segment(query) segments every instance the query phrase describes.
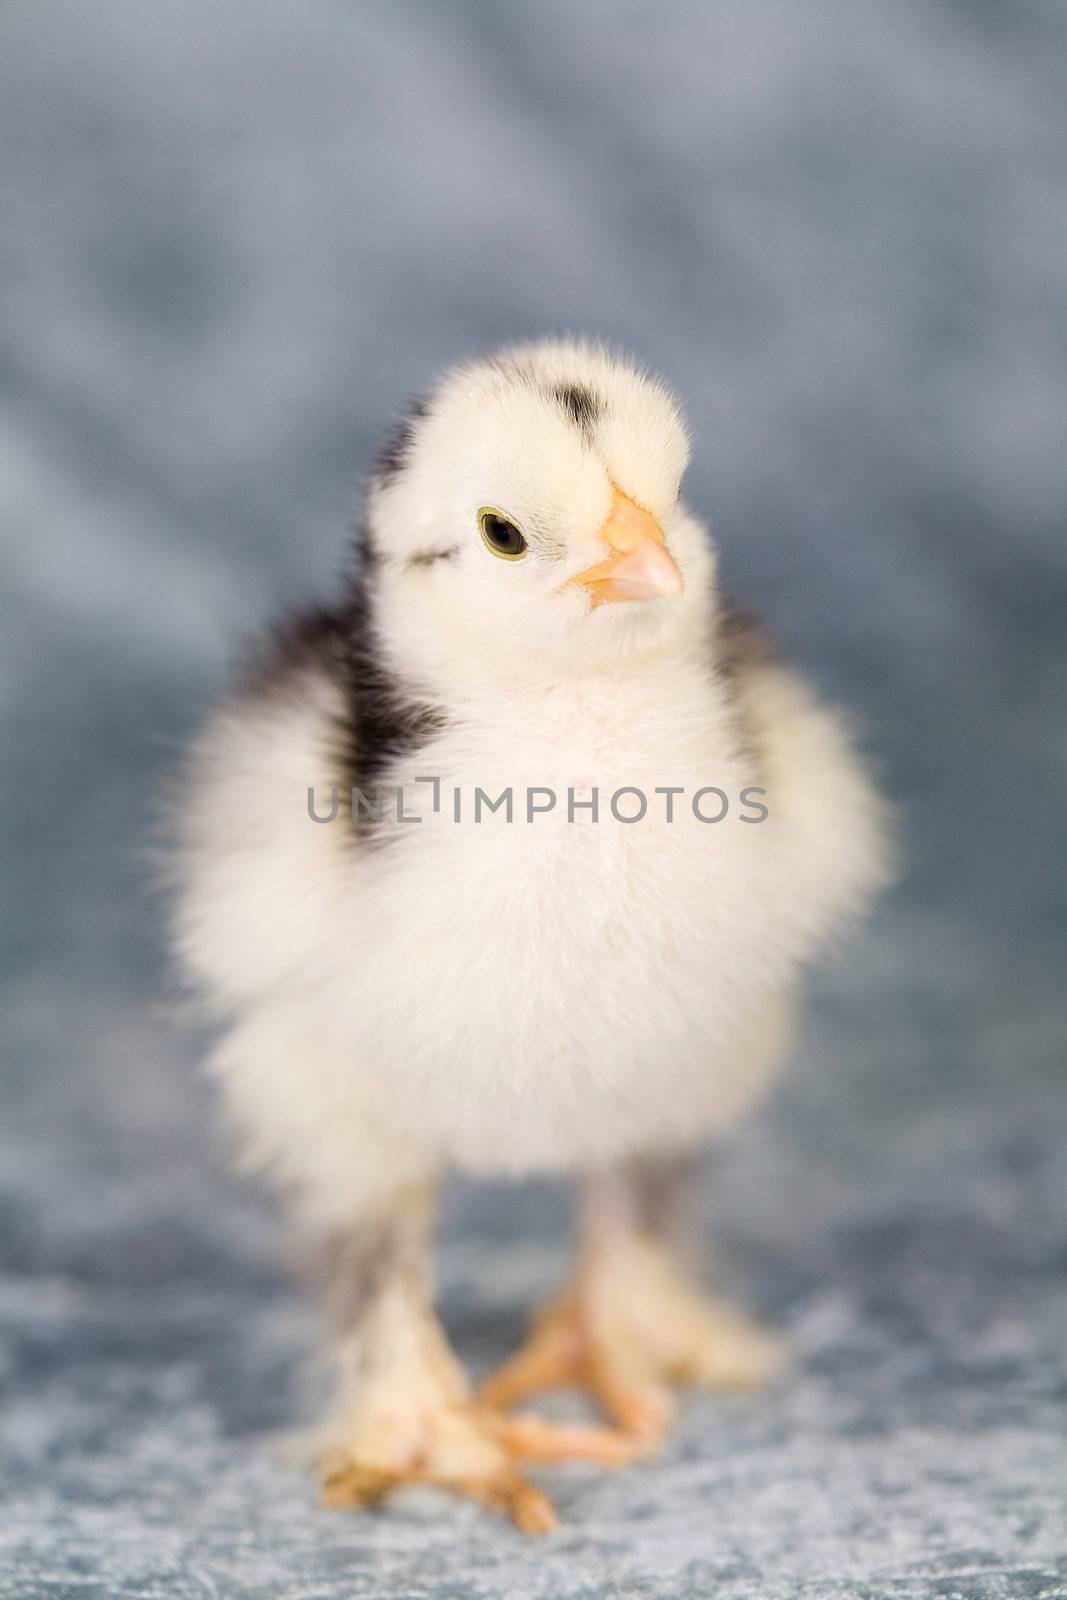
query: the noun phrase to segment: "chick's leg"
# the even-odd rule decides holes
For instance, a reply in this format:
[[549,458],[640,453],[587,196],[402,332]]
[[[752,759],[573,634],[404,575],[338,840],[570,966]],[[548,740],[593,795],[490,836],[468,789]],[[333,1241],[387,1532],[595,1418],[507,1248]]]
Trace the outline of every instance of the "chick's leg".
[[516,1461],[576,1458],[611,1461],[623,1456],[616,1436],[603,1428],[558,1427],[539,1418],[502,1416],[472,1399],[467,1380],[450,1348],[434,1309],[427,1261],[431,1206],[429,1195],[422,1191],[399,1196],[377,1221],[334,1235],[322,1250],[337,1331],[341,1381],[339,1403],[323,1444],[323,1495],[329,1507],[375,1506],[403,1484],[434,1484],[467,1495],[503,1514],[526,1532],[546,1531],[556,1525],[549,1499],[523,1475]]
[[653,1449],[662,1439],[673,1415],[673,1387],[695,1384],[724,1391],[760,1388],[776,1372],[782,1356],[779,1342],[737,1311],[706,1296],[685,1266],[685,1222],[694,1174],[691,1162],[676,1160],[633,1159],[591,1181],[585,1200],[576,1265],[568,1286],[535,1318],[527,1344],[482,1389],[483,1400],[504,1408],[534,1392],[567,1384],[586,1388],[605,1416],[639,1444]]

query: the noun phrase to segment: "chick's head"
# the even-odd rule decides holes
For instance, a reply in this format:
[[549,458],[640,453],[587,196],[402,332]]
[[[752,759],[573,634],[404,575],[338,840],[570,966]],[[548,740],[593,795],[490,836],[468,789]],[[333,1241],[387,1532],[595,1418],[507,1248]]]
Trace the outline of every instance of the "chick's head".
[[451,373],[400,428],[371,483],[368,535],[379,589],[380,623],[394,647],[430,672],[461,664],[499,673],[576,671],[614,667],[666,648],[705,614],[714,563],[707,535],[681,505],[680,486],[690,448],[677,404],[664,387],[627,362],[589,346],[545,343],[521,347]]

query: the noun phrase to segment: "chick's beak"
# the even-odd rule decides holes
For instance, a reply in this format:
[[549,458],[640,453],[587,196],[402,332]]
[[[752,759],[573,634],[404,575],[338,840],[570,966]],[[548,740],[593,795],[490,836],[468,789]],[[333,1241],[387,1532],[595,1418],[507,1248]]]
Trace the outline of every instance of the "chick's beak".
[[567,584],[588,588],[593,608],[608,601],[632,601],[679,595],[684,588],[681,572],[666,547],[664,532],[654,517],[616,488],[612,509],[599,534],[612,552],[607,559],[577,574]]

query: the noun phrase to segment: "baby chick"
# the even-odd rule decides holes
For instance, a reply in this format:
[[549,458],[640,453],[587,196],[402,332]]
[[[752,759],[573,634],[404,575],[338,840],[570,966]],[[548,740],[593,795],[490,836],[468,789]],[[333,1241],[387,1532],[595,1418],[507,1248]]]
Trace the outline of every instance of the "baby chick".
[[[720,603],[710,534],[679,498],[689,441],[673,397],[634,365],[590,345],[540,342],[450,372],[396,433],[370,484],[362,550],[337,604],[283,628],[195,745],[180,802],[176,944],[183,970],[224,1024],[211,1064],[251,1165],[273,1181],[324,1277],[335,1326],[339,1393],[320,1440],[326,1499],[333,1505],[373,1504],[403,1483],[440,1484],[493,1506],[530,1531],[553,1526],[553,1507],[517,1462],[578,1457],[613,1465],[663,1439],[677,1384],[748,1389],[774,1370],[778,1344],[736,1312],[704,1296],[682,1262],[677,1237],[683,1181],[701,1144],[734,1124],[782,1062],[799,972],[883,879],[880,808],[837,719]],[[447,1168],[480,1175],[580,1172],[586,1193],[574,1270],[516,1355],[475,1395],[436,1318],[428,1260],[435,1189]],[[532,1393],[563,1383],[587,1388],[607,1425],[567,1426],[509,1409]]]

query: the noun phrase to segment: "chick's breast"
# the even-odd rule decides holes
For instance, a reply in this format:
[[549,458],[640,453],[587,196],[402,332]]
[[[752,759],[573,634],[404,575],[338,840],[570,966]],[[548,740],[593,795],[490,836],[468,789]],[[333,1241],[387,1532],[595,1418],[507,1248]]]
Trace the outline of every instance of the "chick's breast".
[[[781,670],[762,665],[745,685],[750,723],[760,731],[758,759],[739,744],[706,670],[672,671],[669,683],[642,682],[628,698],[617,686],[528,709],[523,719],[450,721],[418,751],[417,770],[390,773],[404,786],[404,813],[422,820],[354,830],[337,755],[345,701],[326,661],[293,669],[268,695],[238,697],[214,719],[196,754],[187,808],[179,935],[188,970],[234,1016],[284,1003],[295,1105],[312,1056],[334,1115],[404,1131],[470,1171],[516,1172],[574,1166],[654,1144],[685,1144],[730,1123],[763,1082],[763,1035],[774,1033],[796,966],[872,884],[879,871],[870,793],[833,719]],[[712,784],[727,794],[731,809],[718,824],[698,820],[691,796]],[[739,793],[764,776],[768,819],[758,825],[740,820]],[[611,813],[610,797],[624,786],[648,801],[642,820],[626,823]],[[331,785],[339,782],[340,814],[326,826],[309,818],[307,788],[326,815]],[[476,788],[495,798],[510,788],[513,812],[473,808]],[[554,794],[554,809],[527,818],[527,790]],[[586,800],[597,788],[600,813],[568,808],[568,790]],[[663,786],[682,787],[669,822]],[[418,773],[439,779],[437,810],[431,785],[413,782]],[[618,803],[626,816],[640,809],[632,793]],[[255,1062],[240,1067],[254,1087]]]

